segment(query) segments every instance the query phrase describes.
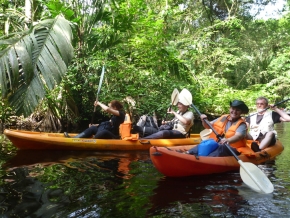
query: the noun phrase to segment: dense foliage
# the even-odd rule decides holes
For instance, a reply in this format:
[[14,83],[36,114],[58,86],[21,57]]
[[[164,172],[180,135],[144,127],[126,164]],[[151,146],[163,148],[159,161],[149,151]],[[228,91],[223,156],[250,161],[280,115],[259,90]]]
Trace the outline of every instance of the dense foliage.
[[[174,88],[180,89],[187,88],[192,92],[194,104],[199,108],[201,112],[215,114],[227,113],[229,102],[234,99],[244,100],[253,110],[255,98],[262,95],[268,97],[273,103],[288,97],[290,76],[288,72],[290,68],[288,61],[289,51],[289,18],[290,14],[286,11],[279,19],[256,19],[251,9],[255,7],[263,11],[263,6],[275,2],[270,0],[249,1],[227,0],[180,1],[172,0],[163,1],[125,0],[108,1],[104,0],[82,1],[65,1],[53,0],[33,1],[30,20],[22,14],[28,10],[23,1],[8,2],[2,0],[0,30],[2,34],[0,61],[6,69],[0,72],[0,85],[3,90],[1,98],[7,98],[18,114],[23,113],[28,117],[30,110],[44,110],[54,115],[57,119],[70,121],[89,120],[92,116],[93,102],[96,97],[102,67],[105,66],[106,72],[100,93],[99,100],[106,103],[113,99],[124,100],[129,97],[135,101],[135,106],[126,103],[126,108],[136,115],[156,112],[160,119],[164,117],[166,109],[170,103],[170,96]],[[35,63],[33,70],[27,69],[23,75],[22,66],[24,62],[19,61],[19,72],[11,62],[18,55],[7,58],[11,44],[10,38],[17,44],[15,36],[23,36],[25,31],[32,36],[39,25],[49,20],[57,20],[61,15],[70,25],[73,36],[71,44],[74,49],[74,59],[70,62],[64,52],[59,51],[59,57],[53,61],[63,60],[69,66],[64,77],[61,71],[48,70]],[[25,84],[27,89],[19,89],[13,84],[21,84],[23,77],[15,76],[17,71],[22,76],[39,76],[38,82],[44,86],[39,93],[34,93],[39,98],[33,98],[31,92],[39,90],[36,83]],[[16,96],[29,96],[22,99],[23,106],[16,100]],[[42,54],[42,60],[48,60],[49,53]],[[33,99],[33,105],[26,100]],[[289,9],[287,3],[284,9]],[[9,75],[14,75],[13,81]],[[54,30],[48,26],[47,30]],[[56,46],[58,40],[54,38]],[[280,107],[287,107],[286,103]],[[51,66],[54,62],[48,62]]]

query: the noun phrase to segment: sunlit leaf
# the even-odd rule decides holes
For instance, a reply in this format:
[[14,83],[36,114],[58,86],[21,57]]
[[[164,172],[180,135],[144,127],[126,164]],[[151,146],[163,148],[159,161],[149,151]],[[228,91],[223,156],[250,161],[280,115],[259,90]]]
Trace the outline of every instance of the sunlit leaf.
[[0,83],[2,90],[2,97],[9,97],[9,102],[15,107],[17,114],[21,114],[28,115],[33,112],[35,108],[46,94],[45,86],[50,90],[60,83],[63,76],[67,70],[69,64],[73,57],[73,48],[71,44],[72,40],[72,33],[69,22],[61,16],[58,16],[54,19],[45,20],[34,26],[30,32],[12,40],[0,42],[0,44],[6,44],[10,42],[9,46],[0,52]]

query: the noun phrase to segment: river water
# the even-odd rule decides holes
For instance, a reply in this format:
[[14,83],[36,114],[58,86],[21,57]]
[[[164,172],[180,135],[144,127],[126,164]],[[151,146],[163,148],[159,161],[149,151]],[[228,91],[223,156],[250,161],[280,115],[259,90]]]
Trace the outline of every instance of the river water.
[[[242,182],[239,172],[232,172],[221,174],[205,176],[197,176],[181,178],[168,178],[159,173],[151,162],[148,151],[122,152],[41,151],[20,151],[14,152],[7,148],[7,142],[3,142],[3,135],[1,135],[2,142],[1,160],[2,164],[0,186],[0,217],[122,217],[126,218],[145,217],[257,217],[265,218],[281,217],[290,217],[290,158],[289,140],[290,122],[276,125],[279,137],[285,148],[282,154],[275,160],[259,166],[272,182],[275,188],[272,194],[259,194],[250,189]],[[201,128],[197,126],[194,132],[198,132]]]

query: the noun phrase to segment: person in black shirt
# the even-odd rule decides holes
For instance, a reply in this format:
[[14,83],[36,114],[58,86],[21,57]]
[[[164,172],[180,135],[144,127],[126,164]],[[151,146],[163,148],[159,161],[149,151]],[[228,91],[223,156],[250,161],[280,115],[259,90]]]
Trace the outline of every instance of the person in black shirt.
[[[119,126],[124,122],[125,118],[125,111],[123,110],[123,106],[120,101],[114,100],[110,102],[108,106],[98,101],[94,101],[94,106],[99,106],[105,111],[108,113],[112,114],[112,115],[109,121],[102,122],[101,124],[89,124],[89,128],[88,128],[81,133],[74,137],[75,138],[90,138],[93,134],[93,138],[104,139],[118,139],[120,138],[119,133]],[[70,137],[65,131],[64,133],[65,137]]]
[[[268,104],[268,99],[264,97],[260,97],[256,99],[257,113],[249,115],[246,119],[247,126],[249,127],[249,131],[246,138],[250,140],[256,141],[252,143],[252,148],[255,152],[264,149],[269,146],[276,144],[276,139],[277,133],[274,129],[274,124],[282,122],[290,122],[290,116],[286,113],[275,106]],[[271,111],[265,109],[270,106]]]

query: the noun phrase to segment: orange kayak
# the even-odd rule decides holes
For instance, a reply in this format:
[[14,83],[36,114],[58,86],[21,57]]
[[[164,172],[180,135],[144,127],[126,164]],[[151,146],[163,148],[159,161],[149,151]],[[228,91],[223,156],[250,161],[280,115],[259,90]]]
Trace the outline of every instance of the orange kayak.
[[[4,133],[8,139],[12,142],[14,146],[20,149],[25,150],[88,150],[105,150],[109,151],[116,150],[148,150],[152,146],[156,146],[160,147],[164,146],[168,147],[180,145],[199,144],[201,140],[199,134],[191,134],[191,138],[177,139],[141,139],[133,140],[111,139],[104,139],[82,138],[68,138],[64,137],[63,133],[34,132],[30,131],[16,130],[12,130],[6,129]],[[77,134],[69,134],[72,136]]]
[[[240,166],[236,159],[232,156],[224,157],[215,157],[201,156],[197,157],[189,154],[185,154],[184,152],[197,145],[190,145],[186,146],[181,146],[169,147],[171,148],[152,146],[150,149],[150,157],[156,169],[166,176],[171,177],[179,177],[197,175],[203,175],[216,173],[220,173],[229,171],[238,170]],[[260,152],[256,152],[252,151],[252,153],[242,154],[238,156],[243,162],[250,162],[257,165],[265,162],[269,160],[272,160],[282,152],[284,148],[281,142],[277,140],[276,144],[263,150]],[[247,142],[248,146],[250,146],[250,142]]]

